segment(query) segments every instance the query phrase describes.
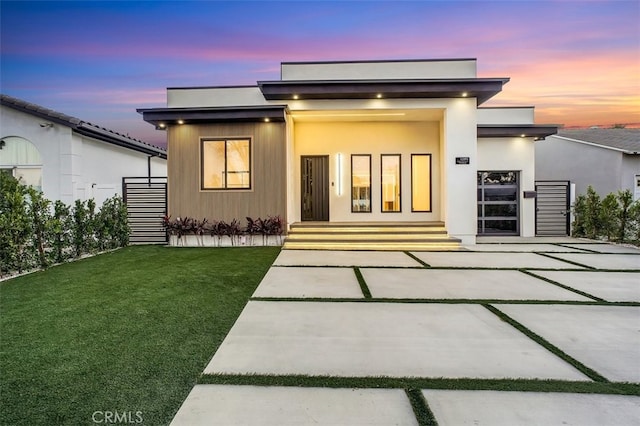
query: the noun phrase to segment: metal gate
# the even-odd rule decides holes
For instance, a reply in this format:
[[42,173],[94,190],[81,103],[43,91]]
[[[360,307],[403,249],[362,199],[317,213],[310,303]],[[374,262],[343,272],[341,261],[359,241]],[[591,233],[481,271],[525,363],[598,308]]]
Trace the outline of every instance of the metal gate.
[[130,228],[130,244],[166,244],[169,240],[162,220],[167,213],[167,177],[123,177],[123,198],[128,210],[128,221]]
[[541,236],[565,236],[569,234],[570,230],[570,181],[536,181],[535,185],[536,193],[536,235]]

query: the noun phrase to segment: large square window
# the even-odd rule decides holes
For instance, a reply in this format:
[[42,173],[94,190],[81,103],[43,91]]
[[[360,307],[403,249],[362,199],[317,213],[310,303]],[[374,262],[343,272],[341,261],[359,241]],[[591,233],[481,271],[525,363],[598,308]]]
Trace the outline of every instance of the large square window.
[[211,140],[207,139],[202,141],[201,148],[201,189],[206,190],[251,189],[251,139],[221,139]]

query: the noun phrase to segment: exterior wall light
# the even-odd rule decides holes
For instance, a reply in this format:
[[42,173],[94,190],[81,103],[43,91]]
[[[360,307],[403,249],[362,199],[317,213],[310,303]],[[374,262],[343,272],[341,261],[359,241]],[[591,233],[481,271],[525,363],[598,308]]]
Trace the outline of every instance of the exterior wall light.
[[343,195],[342,184],[342,155],[341,153],[337,153],[337,159],[336,157],[337,163],[336,177],[337,185],[336,192],[338,196],[342,196]]

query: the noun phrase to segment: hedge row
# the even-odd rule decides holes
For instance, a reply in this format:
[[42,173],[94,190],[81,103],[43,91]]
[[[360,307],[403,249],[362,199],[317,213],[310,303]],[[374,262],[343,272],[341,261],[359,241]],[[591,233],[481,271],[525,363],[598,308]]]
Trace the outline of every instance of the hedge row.
[[129,240],[129,231],[126,206],[120,197],[116,196],[105,201],[100,209],[96,210],[95,200],[81,201],[77,199],[71,207],[59,201],[52,202],[44,197],[40,191],[24,185],[7,173],[0,173],[0,276],[37,268],[45,268],[52,264],[59,263],[88,254],[116,248],[127,245]]
[[640,244],[640,201],[634,201],[631,191],[627,190],[609,194],[602,199],[590,185],[586,194],[577,196],[573,207],[574,219],[572,226],[572,236],[606,240],[615,242]]

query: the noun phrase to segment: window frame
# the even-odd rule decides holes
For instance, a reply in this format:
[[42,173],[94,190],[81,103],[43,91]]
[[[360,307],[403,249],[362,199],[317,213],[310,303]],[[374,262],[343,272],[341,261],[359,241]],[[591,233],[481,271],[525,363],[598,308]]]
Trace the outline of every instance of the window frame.
[[[373,204],[372,181],[372,154],[351,154],[351,175],[350,173],[351,181],[351,213],[373,213]],[[354,183],[353,185],[354,177],[354,157],[368,157],[369,167],[368,171],[369,173],[369,210],[354,210]]]
[[[253,138],[250,136],[234,136],[232,137],[204,137],[200,139],[200,147],[199,151],[200,155],[200,169],[199,173],[200,177],[200,191],[220,191],[224,192],[231,191],[240,192],[253,190],[253,177],[254,173],[253,158]],[[248,167],[249,179],[249,183],[247,187],[228,187],[228,180],[225,175],[225,187],[205,187],[204,170],[205,159],[204,152],[205,143],[210,142],[224,142],[224,173],[227,174],[228,166],[228,155],[227,157],[228,142],[233,142],[236,141],[248,141],[249,151]]]
[[[381,213],[402,213],[402,154],[398,153],[394,154],[380,154],[380,195],[381,203],[380,205]],[[384,210],[384,191],[383,187],[384,181],[384,157],[398,157],[398,210]]]
[[[432,153],[412,153],[411,156],[411,213],[429,213],[433,212],[433,187],[432,183],[433,179],[433,170]],[[428,192],[429,190],[429,210],[420,210],[414,209],[414,157],[421,157],[424,156],[428,157],[429,171]]]

